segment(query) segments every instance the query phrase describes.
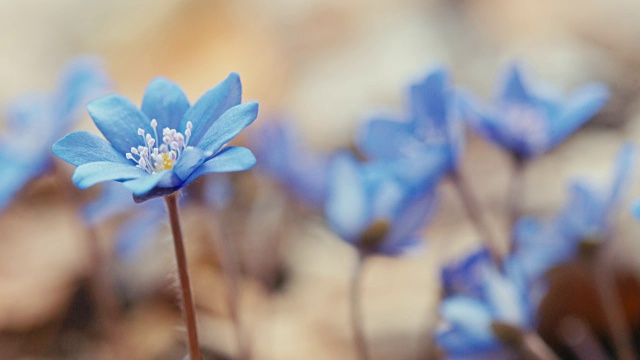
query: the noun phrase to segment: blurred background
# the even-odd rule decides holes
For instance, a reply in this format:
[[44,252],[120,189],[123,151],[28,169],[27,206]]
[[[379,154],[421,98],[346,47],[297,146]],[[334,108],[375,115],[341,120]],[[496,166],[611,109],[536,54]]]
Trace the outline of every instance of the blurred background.
[[[259,100],[261,113],[255,125],[281,115],[298,123],[307,144],[321,152],[350,145],[357,125],[375,111],[400,112],[406,101],[406,85],[436,65],[447,65],[455,82],[490,98],[504,64],[518,58],[539,77],[568,90],[586,82],[604,81],[613,92],[606,109],[562,146],[527,169],[523,211],[535,215],[549,214],[565,199],[566,180],[578,175],[607,180],[616,149],[624,139],[640,139],[640,21],[640,2],[629,0],[538,0],[378,0],[374,1],[302,0],[140,0],[136,1],[58,0],[0,0],[0,104],[6,105],[18,95],[35,90],[52,91],[62,65],[77,54],[94,54],[103,57],[117,92],[139,104],[147,83],[156,76],[164,76],[181,85],[192,102],[234,70],[241,75],[245,100]],[[347,284],[356,254],[326,229],[317,213],[296,211],[282,192],[267,191],[260,178],[240,175],[231,178],[237,192],[232,206],[213,214],[186,208],[184,217],[203,343],[210,358],[233,358],[236,347],[218,259],[202,225],[215,216],[223,238],[238,247],[246,275],[240,283],[242,321],[251,336],[254,359],[349,359],[355,357],[348,320]],[[60,161],[53,173],[30,183],[0,217],[0,359],[113,359],[112,352],[95,325],[95,311],[86,279],[93,266],[89,242],[96,238],[105,254],[113,253],[113,235],[122,218],[100,226],[91,237],[79,223],[76,206],[59,189],[68,186],[71,197],[85,203],[99,195],[99,188],[80,193],[70,182],[73,167]],[[365,331],[375,359],[412,359],[429,347],[429,331],[436,325],[439,294],[438,269],[443,262],[477,245],[474,233],[450,187],[443,187],[439,214],[426,231],[427,247],[423,253],[403,259],[375,258],[367,265],[363,287]],[[172,252],[168,229],[161,226],[145,250],[134,259],[122,260],[108,254],[109,273],[124,309],[113,324],[129,359],[180,359],[185,355],[179,310],[175,307]],[[496,231],[505,237],[504,192],[510,161],[494,147],[471,135],[464,166]],[[637,262],[640,245],[632,241],[638,233],[628,215],[621,216],[620,261]],[[77,128],[98,133],[87,115]],[[278,258],[277,264],[264,264],[263,257]]]

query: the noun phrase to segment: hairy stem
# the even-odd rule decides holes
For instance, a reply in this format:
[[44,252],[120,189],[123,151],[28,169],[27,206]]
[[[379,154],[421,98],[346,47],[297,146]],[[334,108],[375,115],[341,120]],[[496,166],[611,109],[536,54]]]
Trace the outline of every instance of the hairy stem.
[[350,298],[352,327],[356,348],[357,355],[360,360],[368,360],[369,358],[368,350],[366,341],[364,337],[362,317],[361,296],[361,291],[360,287],[361,283],[363,266],[366,259],[366,254],[359,253],[356,265],[353,272],[350,290]]
[[201,360],[201,353],[198,340],[195,306],[191,288],[185,248],[180,223],[178,205],[177,201],[178,191],[164,197],[168,210],[173,238],[181,292],[183,316],[187,331],[187,335],[189,354],[189,360]]

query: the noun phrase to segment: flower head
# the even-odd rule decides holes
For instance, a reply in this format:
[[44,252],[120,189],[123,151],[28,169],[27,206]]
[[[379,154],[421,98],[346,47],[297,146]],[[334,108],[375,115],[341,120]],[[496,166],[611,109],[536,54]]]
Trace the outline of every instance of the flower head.
[[82,131],[70,133],[53,146],[54,154],[77,167],[72,179],[77,186],[84,189],[97,183],[112,180],[121,182],[133,192],[136,201],[143,201],[155,197],[169,194],[182,188],[203,174],[245,170],[256,164],[253,154],[245,147],[223,146],[256,119],[259,104],[253,102],[241,104],[241,84],[237,74],[231,73],[228,78],[205,93],[192,107],[179,86],[164,78],[155,78],[146,89],[141,109],[120,95],[112,95],[92,101],[87,107],[90,115],[107,141],[95,135]]
[[78,110],[90,100],[105,93],[111,87],[101,61],[97,58],[84,56],[71,60],[62,71],[57,90],[50,94],[42,93],[29,93],[15,100],[8,106],[6,114],[6,132],[0,135],[0,160],[3,164],[3,168],[0,172],[0,181],[2,185],[0,192],[0,210],[7,206],[21,188],[30,180],[42,174],[49,169],[52,161],[50,150],[53,143],[68,130],[79,117]]
[[362,253],[380,253],[390,255],[402,254],[417,247],[422,242],[419,232],[429,219],[434,211],[434,201],[432,191],[426,194],[415,192],[412,187],[396,176],[397,171],[392,164],[378,162],[361,164],[351,154],[339,153],[331,162],[329,172],[329,183],[327,199],[325,206],[325,216],[331,228],[344,240],[353,245]]
[[327,172],[329,161],[328,156],[311,150],[301,140],[301,134],[293,122],[273,121],[264,124],[251,134],[249,138],[259,161],[258,168],[280,182],[286,190],[292,192],[300,201],[317,208],[321,208],[326,197],[327,185]]
[[442,173],[457,167],[463,151],[464,143],[463,130],[457,114],[455,93],[452,88],[448,72],[445,68],[437,68],[429,73],[424,79],[410,85],[409,90],[409,109],[407,118],[400,121],[390,119],[386,117],[370,119],[361,127],[357,141],[359,148],[369,157],[382,160],[389,160],[405,157],[413,158],[419,166],[437,169]]
[[502,344],[533,328],[533,311],[525,283],[521,282],[518,275],[507,270],[506,274],[499,273],[495,268],[487,251],[481,250],[443,273],[445,284],[452,285],[451,281],[455,279],[455,285],[462,292],[448,296],[441,302],[440,311],[443,323],[435,335],[437,344],[451,359],[464,358],[513,358],[514,354]]
[[576,90],[565,100],[558,91],[547,85],[533,83],[525,75],[524,71],[517,64],[513,64],[507,69],[505,79],[493,104],[484,104],[468,92],[460,97],[464,116],[474,130],[484,137],[509,151],[515,156],[521,158],[528,158],[540,155],[554,148],[600,110],[608,100],[609,93],[605,85],[596,83],[585,85]]

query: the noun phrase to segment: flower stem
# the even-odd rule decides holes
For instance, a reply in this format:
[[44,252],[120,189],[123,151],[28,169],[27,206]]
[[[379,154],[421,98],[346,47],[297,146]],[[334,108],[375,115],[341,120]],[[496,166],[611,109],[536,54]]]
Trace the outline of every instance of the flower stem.
[[512,251],[514,232],[514,227],[521,214],[521,206],[524,188],[524,170],[527,163],[526,160],[520,157],[514,156],[513,159],[513,167],[510,181],[509,181],[507,197],[507,222],[509,238],[508,253]]
[[557,333],[566,346],[570,348],[579,360],[607,360],[608,358],[604,350],[596,338],[593,332],[582,319],[574,316],[569,316],[561,320]]
[[522,344],[523,350],[527,352],[533,359],[544,360],[558,360],[560,359],[546,343],[542,339],[537,333],[533,332],[529,332],[523,335]]
[[187,335],[189,354],[189,360],[201,360],[201,354],[198,339],[195,309],[195,305],[192,294],[187,263],[186,253],[180,223],[177,197],[178,191],[164,197],[169,215],[173,237],[182,298],[182,302],[183,316],[187,330]]
[[596,286],[597,293],[600,299],[603,311],[608,324],[614,347],[617,358],[623,360],[632,360],[637,359],[634,352],[631,336],[631,331],[626,321],[625,315],[621,305],[621,301],[619,297],[618,290],[615,285],[615,281],[614,274],[610,266],[606,264],[602,265],[600,261],[594,261],[591,266]]
[[[219,249],[223,272],[227,288],[227,302],[232,319],[234,324],[236,339],[238,346],[238,360],[247,360],[251,359],[251,348],[242,325],[239,311],[240,297],[238,286],[240,275],[240,266],[235,247],[228,242],[224,233],[217,221],[210,222],[215,226],[216,232],[219,236],[212,237],[219,240],[214,241],[214,246]],[[217,212],[211,212],[215,215]]]
[[357,353],[357,357],[361,360],[368,360],[369,358],[367,344],[364,337],[363,327],[362,323],[361,292],[360,288],[364,263],[366,259],[366,255],[359,251],[357,261],[353,272],[350,290],[350,298],[352,327]]
[[481,210],[477,200],[463,173],[459,170],[455,170],[450,173],[450,178],[456,188],[456,189],[465,208],[467,216],[472,223],[487,248],[488,248],[494,263],[499,270],[501,267],[501,258],[502,258],[499,245],[497,239],[493,234]]

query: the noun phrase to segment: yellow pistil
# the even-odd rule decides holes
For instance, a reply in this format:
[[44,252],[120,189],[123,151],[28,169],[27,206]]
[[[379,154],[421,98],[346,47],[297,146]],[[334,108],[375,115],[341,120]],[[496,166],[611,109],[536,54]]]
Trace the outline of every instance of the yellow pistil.
[[162,162],[156,164],[156,172],[158,172],[172,169],[174,165],[174,161],[171,158],[170,153],[163,153],[159,155],[162,157]]

